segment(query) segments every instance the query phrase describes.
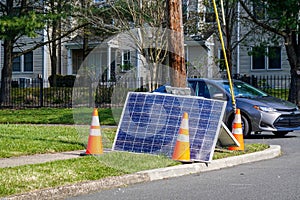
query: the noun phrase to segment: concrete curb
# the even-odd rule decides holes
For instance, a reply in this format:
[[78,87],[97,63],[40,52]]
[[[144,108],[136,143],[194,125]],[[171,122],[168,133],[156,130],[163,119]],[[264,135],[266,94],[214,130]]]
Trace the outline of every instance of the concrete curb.
[[180,165],[166,168],[150,170],[139,172],[136,174],[146,174],[151,181],[180,176],[196,173],[199,173],[208,171],[217,170],[242,164],[259,161],[267,159],[275,158],[281,154],[281,147],[278,145],[270,145],[270,148],[260,152],[250,153],[252,154],[246,154],[238,156],[215,160],[208,164],[208,166],[204,163],[199,163]]
[[264,160],[274,158],[281,155],[281,147],[278,145],[270,145],[270,148],[263,151],[259,152],[232,157],[222,159],[214,160],[207,165],[204,163],[197,163],[181,165],[158,169],[143,171],[132,174],[122,176],[112,177],[107,178],[99,180],[80,183],[72,185],[68,185],[59,187],[40,190],[13,196],[6,197],[2,199],[9,200],[13,200],[52,199],[64,199],[68,197],[82,195],[101,190],[115,188],[149,181],[158,180],[175,177],[191,174],[204,172],[208,171],[217,170],[242,164]]

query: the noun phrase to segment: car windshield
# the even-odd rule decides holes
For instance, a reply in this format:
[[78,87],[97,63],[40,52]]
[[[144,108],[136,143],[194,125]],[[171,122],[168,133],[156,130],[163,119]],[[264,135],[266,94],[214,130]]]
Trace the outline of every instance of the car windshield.
[[[239,98],[251,98],[260,97],[264,97],[268,96],[267,94],[260,90],[259,90],[252,86],[243,82],[234,82],[233,84],[234,92],[235,96]],[[219,82],[219,85],[223,87],[226,91],[230,93],[230,89],[229,82]]]

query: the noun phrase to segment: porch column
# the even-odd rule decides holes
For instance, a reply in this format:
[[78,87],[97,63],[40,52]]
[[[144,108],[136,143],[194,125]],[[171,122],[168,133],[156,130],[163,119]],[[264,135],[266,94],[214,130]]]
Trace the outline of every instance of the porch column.
[[206,42],[206,46],[208,47],[208,56],[207,61],[208,65],[207,70],[207,77],[209,78],[213,78],[214,70],[215,67],[217,67],[214,61],[214,54],[215,56],[214,48],[214,44],[211,42]]
[[72,73],[72,53],[71,49],[67,49],[67,73],[68,75],[72,75],[73,71]]
[[111,49],[110,45],[108,45],[107,52],[107,81],[110,81],[111,77]]
[[140,60],[140,56],[141,56],[138,50],[136,50],[136,59],[137,57],[136,62],[136,77],[137,75],[136,86],[138,88],[142,87],[141,86],[140,81],[141,83],[141,71],[140,67],[141,67],[139,62]]

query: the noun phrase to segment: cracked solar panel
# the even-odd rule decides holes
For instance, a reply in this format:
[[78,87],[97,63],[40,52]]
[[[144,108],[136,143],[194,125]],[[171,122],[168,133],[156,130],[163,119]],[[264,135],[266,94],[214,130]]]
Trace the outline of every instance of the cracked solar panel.
[[225,110],[226,102],[218,100],[214,100],[191,96],[184,96],[156,93],[145,93],[129,92],[123,110],[120,122],[117,131],[113,146],[113,150],[120,151],[125,151],[139,153],[146,153],[160,155],[165,155],[171,158],[177,138],[182,118],[183,112],[187,112],[189,116],[189,126],[190,154],[192,161],[211,162]]

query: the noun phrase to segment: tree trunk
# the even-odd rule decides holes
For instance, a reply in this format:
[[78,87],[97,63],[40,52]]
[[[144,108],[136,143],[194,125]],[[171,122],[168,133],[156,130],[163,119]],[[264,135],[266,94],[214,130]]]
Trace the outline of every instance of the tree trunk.
[[297,35],[295,34],[291,34],[285,38],[285,45],[289,62],[291,70],[290,71],[291,77],[291,81],[289,93],[288,100],[289,101],[296,104],[300,107],[300,43],[298,44],[297,45],[296,39]]
[[57,73],[57,53],[56,48],[57,46],[56,41],[53,41],[51,47],[52,51],[51,49],[52,53],[51,58],[51,74],[53,77],[53,86],[56,87],[57,85],[56,75]]
[[50,50],[51,68],[51,74],[53,78],[53,87],[56,87],[57,85],[57,80],[56,76],[57,72],[57,40],[56,42],[57,34],[57,30],[58,24],[55,20],[52,24],[51,40],[52,38],[53,42],[52,40],[50,47],[51,46]]
[[4,40],[4,60],[1,77],[1,88],[0,105],[8,104],[9,103],[11,87],[12,75],[12,59],[13,45],[13,41],[9,40]]
[[298,98],[297,98],[299,91],[298,93],[299,84],[296,83],[299,83],[299,79],[297,74],[295,70],[291,70],[291,77],[290,88],[289,92],[288,101],[293,102],[291,103],[296,103],[299,107]]
[[169,42],[169,52],[170,50],[169,59],[171,71],[171,85],[175,87],[186,87],[186,69],[185,65],[184,44],[183,28],[182,13],[182,5],[181,0],[168,0],[167,4],[168,8],[168,25],[170,30],[171,30]]

